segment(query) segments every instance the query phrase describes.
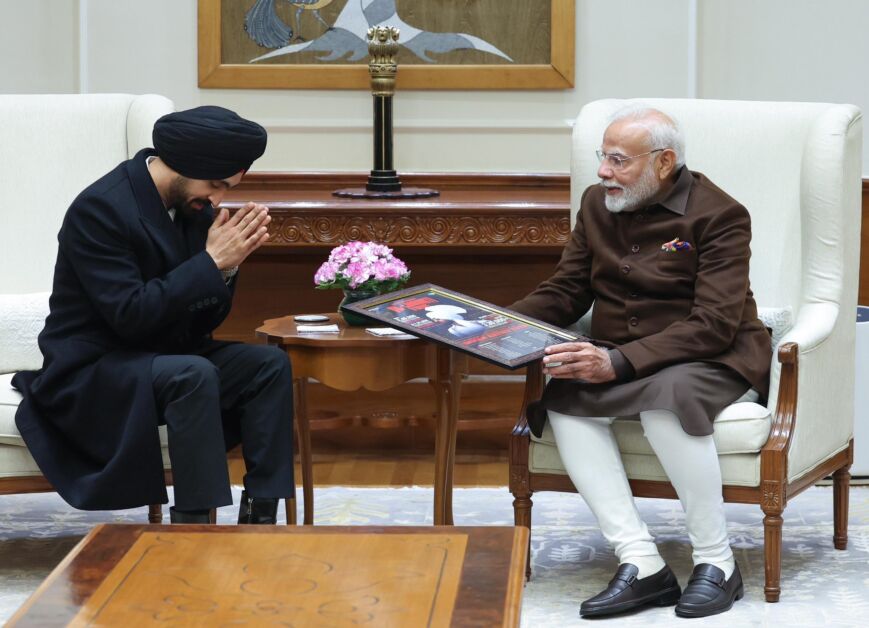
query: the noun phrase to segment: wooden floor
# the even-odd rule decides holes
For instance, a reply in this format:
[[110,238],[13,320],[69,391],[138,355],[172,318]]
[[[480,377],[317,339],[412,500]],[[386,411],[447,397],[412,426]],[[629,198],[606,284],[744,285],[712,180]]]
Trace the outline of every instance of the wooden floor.
[[[381,452],[347,453],[342,452],[314,454],[314,487],[331,486],[424,486],[433,484],[434,466],[433,456],[429,454],[405,454],[387,451]],[[454,480],[454,487],[494,486],[508,486],[508,465],[506,452],[494,451],[490,453],[457,453]],[[244,472],[244,462],[234,451],[230,458],[230,477],[233,484],[241,484]],[[296,470],[297,484],[300,484],[301,475],[297,463]]]

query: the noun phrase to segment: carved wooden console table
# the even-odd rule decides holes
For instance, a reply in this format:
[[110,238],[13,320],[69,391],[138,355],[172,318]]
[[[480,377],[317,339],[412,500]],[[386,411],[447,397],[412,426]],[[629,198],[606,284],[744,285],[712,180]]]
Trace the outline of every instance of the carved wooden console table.
[[[430,282],[467,293],[496,304],[507,305],[526,294],[553,272],[569,234],[569,179],[568,175],[402,174],[404,184],[441,190],[438,198],[400,201],[343,199],[332,196],[332,190],[365,184],[367,173],[250,173],[227,197],[225,205],[233,210],[251,199],[271,206],[271,240],[242,266],[232,314],[216,334],[220,337],[257,342],[252,332],[265,320],[293,312],[334,311],[341,297],[340,291],[315,291],[312,276],[334,246],[353,239],[376,240],[390,245],[412,270],[411,284]],[[459,418],[459,448],[463,430],[491,430],[503,443],[504,450],[522,398],[522,376],[472,359],[470,375],[463,386],[462,412]],[[424,389],[427,384],[405,384],[420,391],[396,390],[394,397],[380,396],[376,402],[389,405],[383,416],[395,418],[397,425],[431,424],[433,412]],[[311,385],[310,397],[318,407],[328,406],[328,391]],[[361,404],[374,404],[374,400],[360,399]],[[330,417],[312,416],[311,421]]]

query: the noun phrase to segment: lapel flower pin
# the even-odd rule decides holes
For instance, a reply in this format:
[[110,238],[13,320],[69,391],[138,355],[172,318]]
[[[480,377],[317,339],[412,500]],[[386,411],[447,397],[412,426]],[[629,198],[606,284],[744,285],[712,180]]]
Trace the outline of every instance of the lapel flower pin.
[[661,249],[663,251],[672,253],[673,252],[684,250],[685,251],[690,251],[694,249],[690,242],[681,240],[677,237],[670,241],[662,244]]

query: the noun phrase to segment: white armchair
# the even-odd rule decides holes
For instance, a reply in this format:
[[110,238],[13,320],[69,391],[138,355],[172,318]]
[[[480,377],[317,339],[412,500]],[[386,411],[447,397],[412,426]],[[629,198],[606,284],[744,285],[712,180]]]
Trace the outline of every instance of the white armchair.
[[[42,368],[42,359],[36,340],[46,318],[57,249],[57,234],[66,210],[74,197],[88,185],[142,148],[151,145],[151,132],[156,118],[174,110],[173,102],[161,96],[105,95],[0,95],[0,171],[4,177],[0,189],[0,362],[0,494],[52,490],[30,455],[16,427],[14,418],[21,395],[11,387],[12,376],[16,371]],[[157,520],[161,513],[159,504],[151,507],[151,521]],[[168,467],[165,434],[161,434],[164,447],[164,461]]]
[[[696,100],[643,99],[647,103],[674,115],[682,124],[687,138],[687,166],[704,174],[748,208],[752,218],[751,284],[758,305],[779,314],[779,322],[793,314],[793,324],[784,323],[774,349],[768,406],[742,402],[724,409],[716,422],[714,439],[718,448],[726,501],[759,504],[764,513],[766,601],[778,601],[780,593],[782,513],[789,499],[829,474],[834,476],[834,546],[846,548],[849,476],[852,454],[856,298],[859,261],[862,115],[856,107],[844,105]],[[523,411],[511,437],[510,482],[517,524],[531,527],[531,494],[543,490],[573,491],[549,430],[539,440],[530,435]],[[596,152],[611,113],[631,101],[607,100],[590,103],[581,110],[574,129],[571,177],[573,221],[583,189],[598,181]],[[650,497],[677,497],[636,421],[616,420],[614,428],[634,495]],[[544,384],[538,364],[528,370],[525,405],[539,396]]]

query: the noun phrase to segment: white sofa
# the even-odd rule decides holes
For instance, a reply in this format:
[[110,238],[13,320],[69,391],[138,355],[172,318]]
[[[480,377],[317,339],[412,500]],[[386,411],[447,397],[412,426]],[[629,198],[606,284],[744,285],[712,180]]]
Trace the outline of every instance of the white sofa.
[[[834,474],[834,546],[843,550],[847,542],[848,472],[852,459],[856,295],[859,265],[862,117],[858,108],[849,105],[666,99],[642,100],[674,115],[685,129],[688,167],[698,170],[747,207],[752,217],[751,285],[757,301],[777,329],[769,401],[765,407],[755,403],[737,403],[723,410],[714,428],[727,501],[760,504],[764,514],[767,601],[779,600],[782,514],[788,500],[826,475]],[[539,439],[531,438],[524,415],[520,417],[511,440],[510,483],[517,524],[531,526],[531,494],[543,490],[573,491],[549,430]],[[574,127],[571,175],[573,221],[583,189],[598,181],[596,152],[611,114],[631,101],[602,100],[584,106]],[[635,496],[676,497],[638,422],[617,420],[613,426]],[[529,368],[525,403],[538,397],[543,384],[539,367]]]
[[[14,417],[21,396],[9,383],[18,370],[39,369],[43,362],[36,341],[47,313],[57,248],[57,235],[64,213],[75,196],[88,185],[142,148],[151,146],[151,133],[155,119],[174,110],[173,103],[164,97],[155,95],[100,94],[94,95],[0,95],[0,172],[5,176],[0,191],[0,368],[0,494],[51,490],[26,448],[16,427]],[[165,432],[161,434],[167,468]],[[152,506],[152,519],[160,511]]]

